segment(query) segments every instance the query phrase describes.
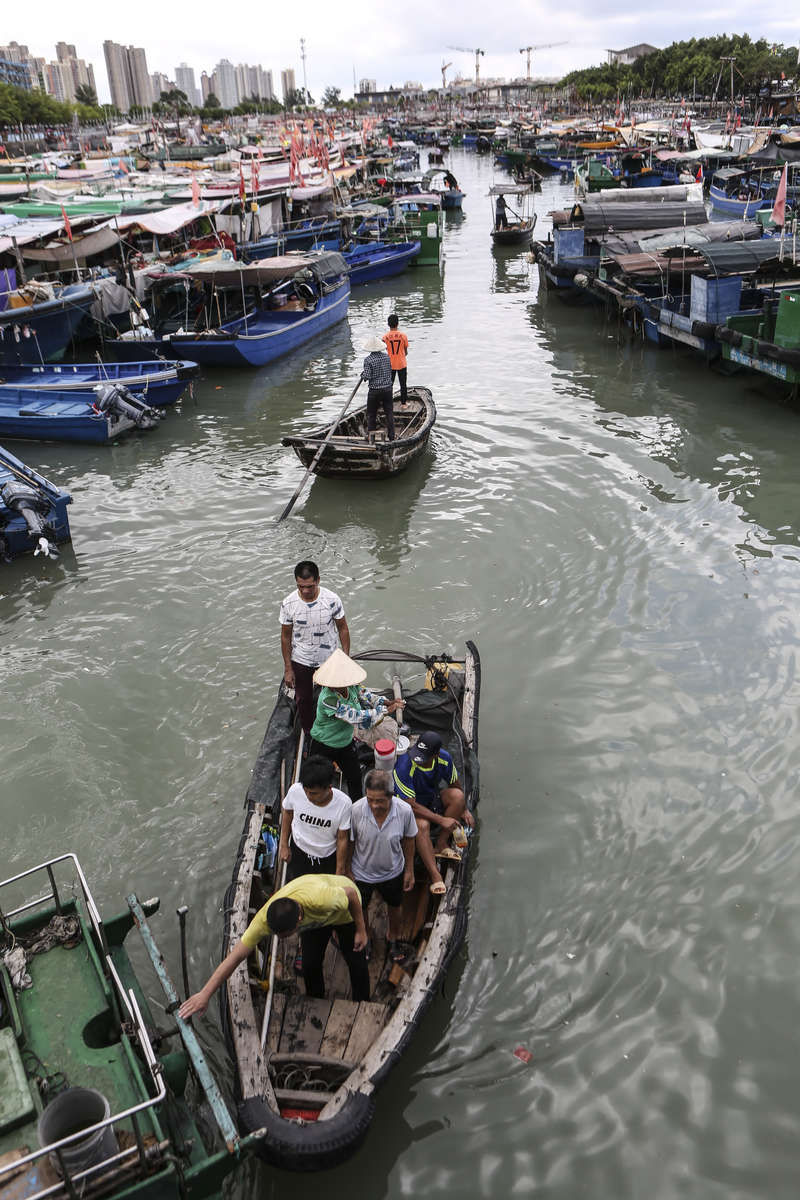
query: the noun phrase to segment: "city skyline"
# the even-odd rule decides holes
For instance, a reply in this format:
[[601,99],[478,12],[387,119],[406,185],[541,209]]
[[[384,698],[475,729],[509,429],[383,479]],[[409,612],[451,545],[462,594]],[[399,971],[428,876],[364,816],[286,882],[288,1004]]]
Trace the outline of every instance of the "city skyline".
[[222,41],[212,11],[201,3],[188,30],[183,15],[145,0],[137,8],[136,30],[148,29],[147,39],[125,27],[122,16],[106,13],[99,27],[96,11],[72,11],[68,19],[54,0],[40,0],[36,27],[53,31],[47,44],[19,23],[4,29],[6,39],[28,44],[33,54],[50,59],[56,38],[67,38],[83,60],[94,68],[100,102],[110,101],[102,45],[104,39],[123,45],[138,43],[145,51],[150,73],[175,81],[176,68],[184,63],[193,71],[197,90],[222,59],[234,64],[261,63],[278,82],[282,71],[293,71],[299,83],[304,77],[300,38],[305,38],[307,87],[318,102],[327,86],[338,87],[344,97],[352,96],[361,79],[375,80],[378,91],[414,78],[426,88],[441,87],[441,65],[449,63],[447,79],[474,78],[476,48],[484,52],[480,59],[480,78],[516,78],[526,75],[526,56],[520,49],[533,44],[532,76],[560,78],[570,70],[604,63],[608,46],[621,48],[644,42],[663,48],[677,40],[738,32],[795,47],[798,42],[797,24],[783,4],[765,0],[755,14],[736,1],[723,10],[700,11],[680,0],[665,10],[637,10],[605,0],[578,0],[556,14],[540,0],[506,0],[504,28],[518,30],[514,36],[499,32],[492,12],[469,2],[460,9],[458,34],[453,32],[450,16],[416,0],[407,0],[400,19],[390,0],[377,0],[366,22],[362,7],[351,3],[338,10],[334,28],[323,0],[307,0],[301,17],[285,10],[257,16],[244,34],[227,30]]

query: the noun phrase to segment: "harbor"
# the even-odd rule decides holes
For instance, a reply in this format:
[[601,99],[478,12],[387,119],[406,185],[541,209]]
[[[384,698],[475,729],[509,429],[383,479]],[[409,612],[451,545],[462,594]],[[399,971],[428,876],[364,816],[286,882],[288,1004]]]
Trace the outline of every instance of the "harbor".
[[[165,325],[133,340],[147,347],[167,331],[175,368],[167,413],[104,444],[30,440],[8,443],[29,471],[70,493],[71,542],[59,542],[59,557],[22,555],[2,565],[5,876],[76,846],[100,907],[117,913],[127,892],[162,898],[156,935],[169,965],[181,961],[176,907],[188,904],[189,980],[198,988],[218,963],[251,775],[283,671],[278,610],[298,560],[312,559],[344,603],[355,655],[386,644],[426,657],[474,640],[481,652],[480,801],[464,887],[470,925],[411,1042],[381,1085],[368,1137],[352,1159],[303,1178],[250,1159],[225,1184],[230,1197],[275,1196],[286,1186],[345,1197],[370,1178],[375,1196],[620,1195],[785,1195],[795,1185],[798,1137],[792,1058],[796,993],[793,851],[799,512],[793,495],[799,420],[781,379],[757,370],[721,373],[716,358],[660,330],[692,316],[692,293],[670,322],[651,311],[657,296],[640,288],[644,303],[566,303],[547,282],[541,254],[582,199],[564,171],[543,175],[529,198],[533,243],[501,245],[492,215],[499,187],[516,200],[507,166],[461,143],[442,152],[462,199],[461,209],[412,199],[403,244],[422,243],[416,265],[355,287],[336,261],[345,248],[302,247],[305,296],[273,254],[246,266],[218,260],[215,303],[230,303],[230,321],[208,322],[198,296],[196,328],[147,300],[148,319],[163,312]],[[358,379],[369,344],[396,312],[409,341],[408,386],[435,405],[423,448],[402,469],[356,479],[319,469],[284,521],[277,520]],[[346,294],[341,317],[250,367],[217,357],[220,342],[253,337],[240,322],[309,314]],[[234,1070],[215,1006],[193,1028],[234,1112]],[[570,242],[572,281],[584,294],[607,283],[604,254]],[[285,301],[253,308],[243,300],[251,269]],[[370,661],[370,685],[392,688],[391,664]],[[331,445],[365,437],[357,423],[340,426]],[[184,368],[198,344],[210,353],[197,375]],[[718,309],[714,330],[744,320]],[[784,237],[783,260],[791,283],[792,239]],[[741,336],[776,345],[758,328]],[[194,294],[187,270],[180,302]]]

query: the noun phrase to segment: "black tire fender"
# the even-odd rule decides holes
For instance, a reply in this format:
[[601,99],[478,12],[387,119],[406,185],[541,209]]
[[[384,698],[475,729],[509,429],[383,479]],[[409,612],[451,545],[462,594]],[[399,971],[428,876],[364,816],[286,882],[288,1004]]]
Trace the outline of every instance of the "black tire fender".
[[296,1171],[314,1171],[334,1166],[346,1160],[358,1147],[365,1138],[375,1110],[375,1099],[360,1092],[353,1092],[335,1116],[329,1120],[301,1124],[280,1117],[259,1097],[243,1100],[238,1107],[239,1125],[243,1132],[248,1133],[264,1128],[267,1134],[256,1150],[258,1156],[273,1165]]

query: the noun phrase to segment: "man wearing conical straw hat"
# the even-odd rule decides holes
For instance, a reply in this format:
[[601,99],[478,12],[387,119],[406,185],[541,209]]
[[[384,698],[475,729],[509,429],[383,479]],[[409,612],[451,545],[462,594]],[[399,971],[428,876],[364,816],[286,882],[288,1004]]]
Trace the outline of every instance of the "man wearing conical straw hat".
[[378,725],[382,734],[397,739],[397,724],[387,716],[403,707],[403,700],[388,700],[379,694],[360,686],[366,678],[366,671],[342,650],[337,648],[312,677],[322,688],[317,704],[316,717],[311,729],[310,754],[319,754],[337,762],[342,771],[350,797],[354,801],[362,797],[361,768],[354,739],[356,734],[365,742]]

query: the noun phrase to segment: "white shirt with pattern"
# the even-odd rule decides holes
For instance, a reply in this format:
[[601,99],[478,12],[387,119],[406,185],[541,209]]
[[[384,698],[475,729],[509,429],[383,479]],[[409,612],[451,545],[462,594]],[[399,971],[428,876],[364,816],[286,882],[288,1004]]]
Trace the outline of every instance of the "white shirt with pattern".
[[344,618],[344,608],[338,595],[326,588],[320,587],[317,598],[310,602],[304,601],[296,590],[286,597],[281,604],[279,618],[281,626],[292,626],[292,639],[291,660],[315,668],[321,666],[340,644],[336,622]]

